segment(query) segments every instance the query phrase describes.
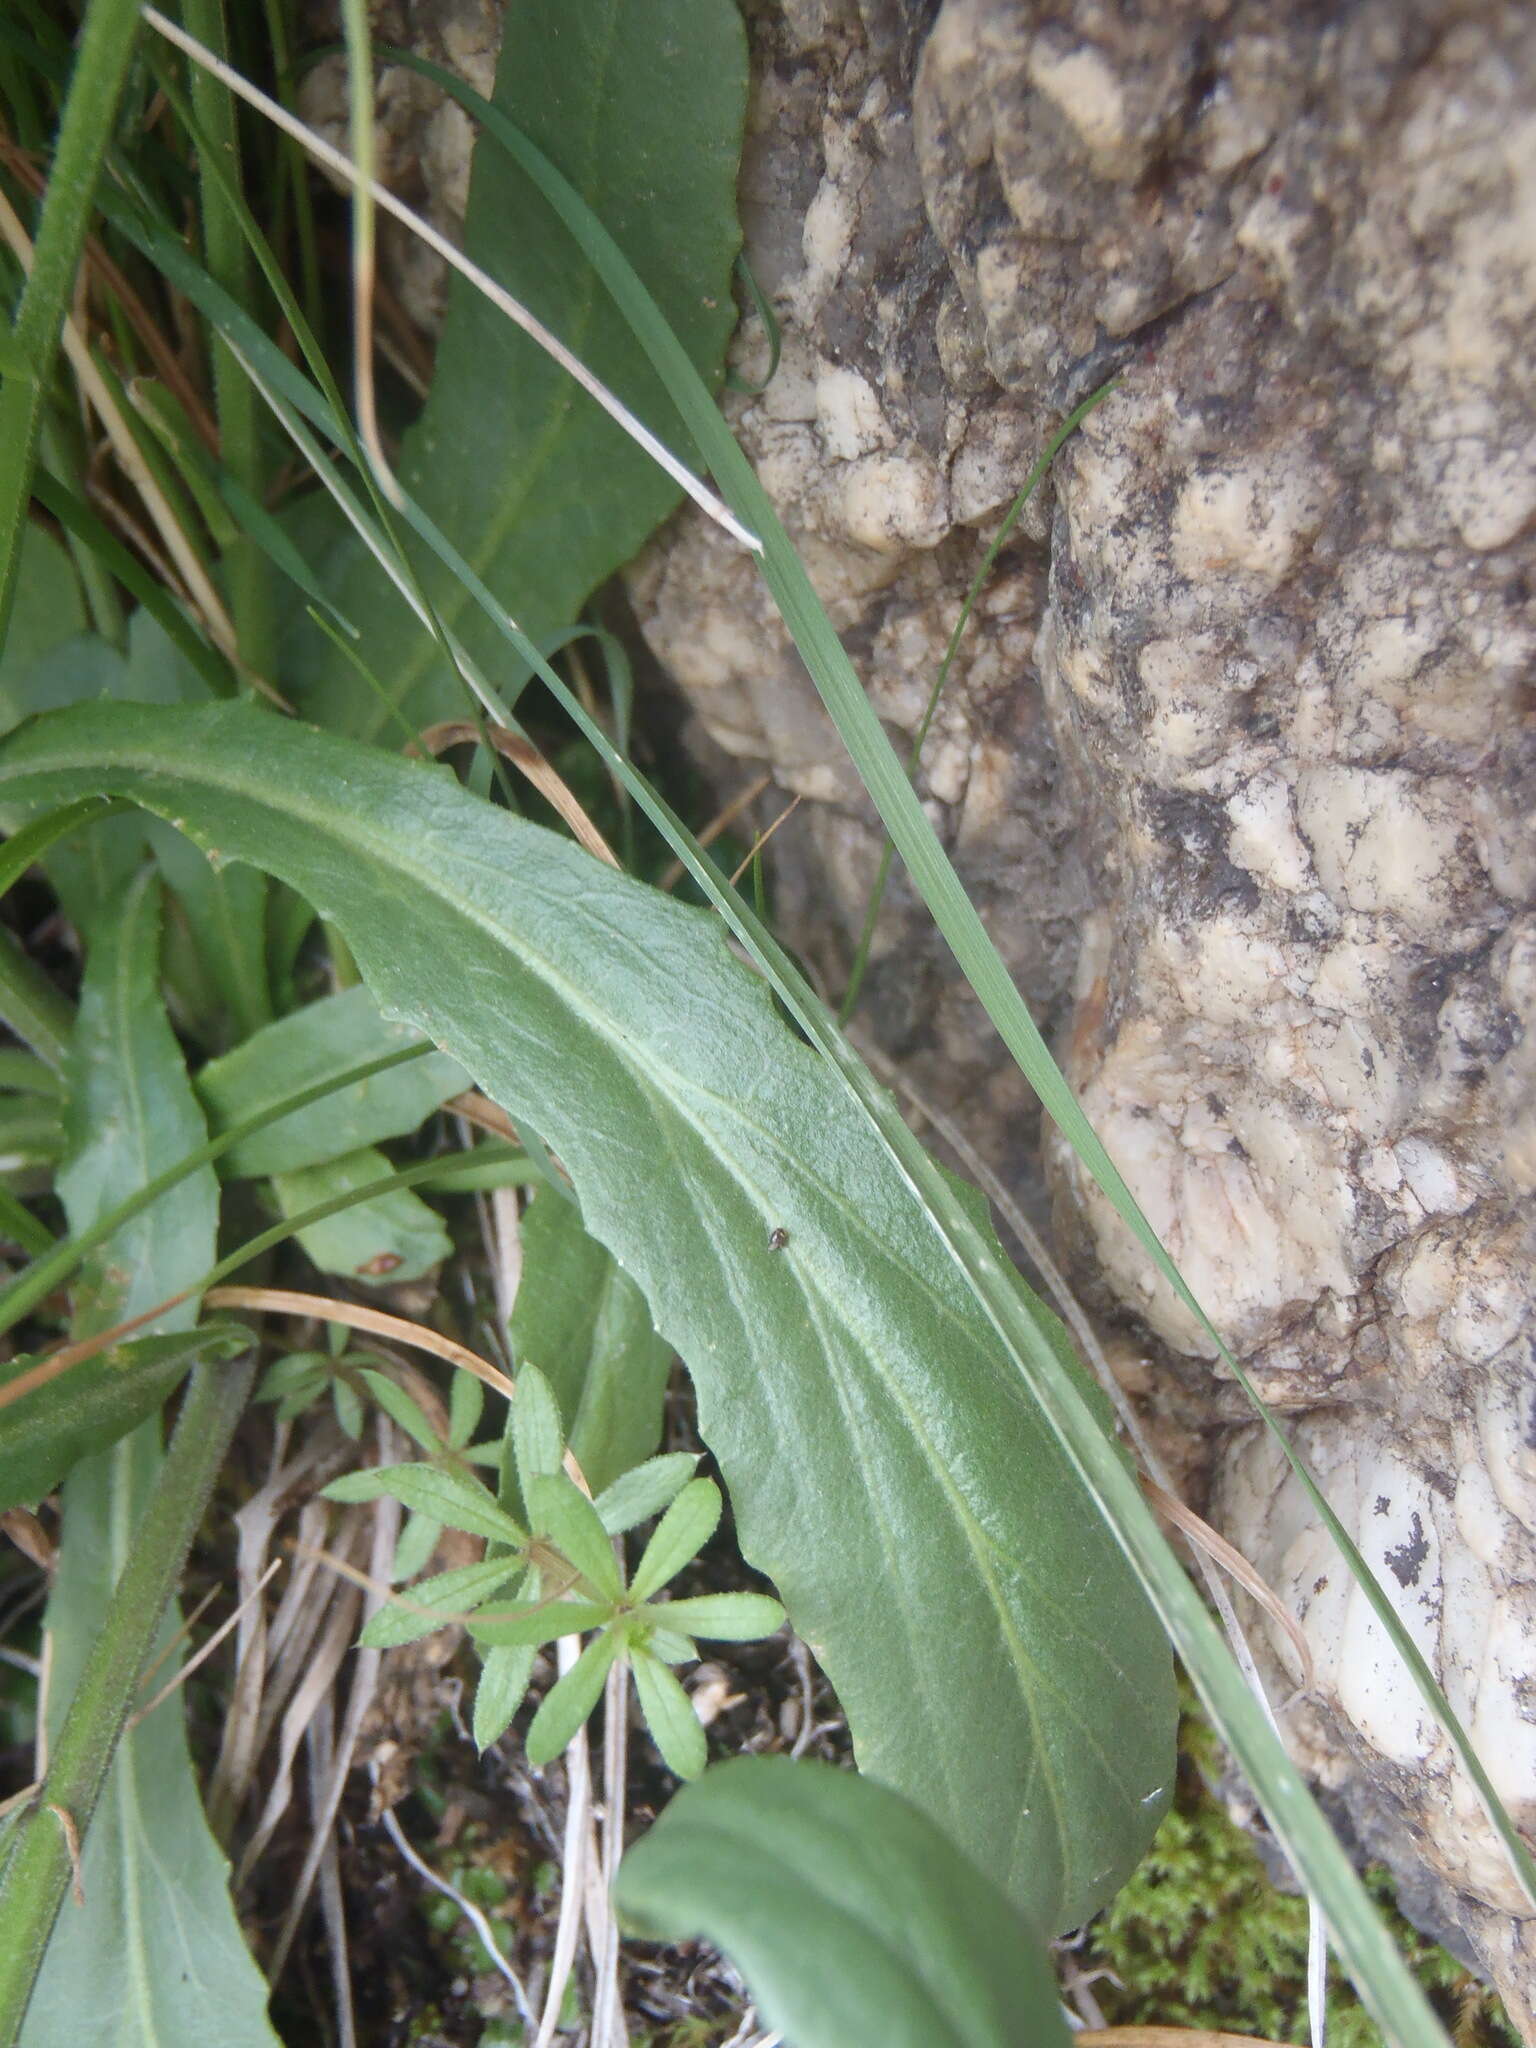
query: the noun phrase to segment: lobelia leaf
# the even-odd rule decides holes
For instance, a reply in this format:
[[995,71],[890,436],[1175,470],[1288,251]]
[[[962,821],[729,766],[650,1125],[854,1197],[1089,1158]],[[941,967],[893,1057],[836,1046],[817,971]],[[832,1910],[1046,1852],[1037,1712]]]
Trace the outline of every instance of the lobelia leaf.
[[[296,1231],[297,1240],[320,1271],[334,1273],[368,1286],[383,1286],[424,1278],[451,1255],[452,1245],[441,1216],[409,1188],[398,1188],[353,1204]],[[310,1207],[389,1176],[393,1165],[381,1152],[366,1148],[321,1164],[272,1175],[271,1186],[284,1217],[299,1216]]]
[[[741,237],[734,206],[747,88],[745,35],[733,0],[583,0],[579,8],[516,0],[507,8],[493,100],[546,146],[629,250],[699,370],[717,384],[735,316],[730,277]],[[536,639],[572,624],[589,593],[633,556],[678,500],[678,489],[541,350],[454,275],[428,403],[400,450],[401,477],[467,549],[505,603]],[[362,627],[355,667],[297,609],[280,665],[285,691],[320,724],[398,743],[397,709],[410,729],[462,712],[462,690],[436,642],[378,582],[374,564],[349,530],[336,537],[329,512],[307,510],[302,542],[332,600]],[[497,149],[475,151],[463,244],[664,438],[686,451],[689,441],[664,390],[607,294],[569,261],[563,228],[524,175]],[[433,609],[477,655],[505,674],[506,656],[459,584],[423,553],[419,570]],[[366,668],[380,680],[381,695],[362,679]]]
[[[252,1346],[252,1334],[240,1325],[212,1323],[193,1330],[122,1342],[70,1368],[61,1378],[43,1382],[0,1409],[0,1511],[22,1504],[33,1504],[52,1489],[81,1458],[102,1452],[159,1409],[195,1362],[232,1358]],[[23,1356],[0,1368],[0,1390],[38,1364],[38,1359]]]
[[500,1508],[488,1491],[466,1476],[423,1463],[407,1463],[389,1467],[371,1468],[341,1476],[322,1489],[325,1497],[346,1502],[367,1501],[387,1496],[398,1499],[403,1505],[453,1527],[519,1548],[527,1542],[527,1533]]
[[[228,1893],[228,1865],[204,1818],[186,1737],[183,1693],[177,1692],[122,1737],[82,1850],[83,1907],[64,1904],[21,2033],[23,2048],[77,2048],[82,2041],[110,2041],[124,2048],[202,2048],[212,2034],[231,2048],[277,2048],[265,2015],[266,1987],[245,1947]],[[73,1152],[59,1180],[71,1228],[75,1232],[204,1141],[206,1132],[158,991],[159,889],[145,872],[101,921],[88,960],[70,1076]],[[63,1492],[63,1538],[46,1620],[53,1646],[50,1709],[56,1736],[161,1463],[159,1422],[149,1419],[107,1451],[74,1467]],[[186,1179],[91,1254],[78,1283],[77,1338],[106,1328],[194,1282],[214,1258],[219,1189],[207,1168]],[[190,1302],[162,1317],[158,1333],[185,1331],[197,1312]],[[177,1622],[172,1610],[161,1637],[169,1645]]]
[[1042,1942],[997,1889],[917,1808],[868,1778],[812,1761],[749,1757],[717,1765],[678,1795],[623,1860],[614,1893],[623,1924],[642,1938],[672,1942],[702,1937],[722,1948],[742,1971],[763,2025],[784,2032],[800,2048],[1057,2048],[1071,2042]]
[[545,1190],[532,1201],[522,1224],[523,1268],[509,1327],[514,1356],[536,1360],[550,1382],[565,1420],[571,1448],[595,1494],[651,1454],[660,1440],[673,1349],[654,1330],[645,1296],[609,1253],[586,1230],[576,1206]]
[[[0,800],[53,801],[104,790],[176,818],[206,846],[273,871],[340,928],[379,1003],[445,1048],[508,1113],[537,1129],[571,1172],[587,1224],[644,1287],[659,1329],[686,1359],[698,1392],[701,1431],[729,1485],[742,1553],[775,1584],[848,1713],[861,1766],[917,1798],[1050,1928],[1076,1927],[1123,1882],[1151,1835],[1172,1782],[1174,1699],[1169,1648],[1129,1566],[910,1185],[839,1079],[777,1016],[765,985],[734,959],[713,920],[603,868],[575,845],[473,799],[446,772],[331,738],[242,705],[180,712],[106,705],[53,714],[0,743]],[[970,1724],[987,1728],[984,1745],[965,1735],[952,1705],[956,1672],[964,1672]],[[913,1628],[912,1613],[943,1609],[944,1629]]]
[[693,1479],[680,1491],[653,1533],[632,1576],[630,1590],[633,1600],[647,1601],[699,1552],[717,1527],[724,1507],[719,1490],[709,1479]]
[[708,1756],[706,1735],[687,1693],[667,1665],[642,1647],[632,1651],[632,1670],[641,1712],[666,1765],[683,1780],[695,1779],[705,1768]]
[[529,1728],[525,1746],[528,1762],[538,1768],[548,1764],[564,1749],[594,1709],[602,1693],[608,1670],[624,1646],[615,1631],[605,1631],[587,1645],[574,1665],[558,1681],[542,1701]]
[[[301,1088],[402,1048],[416,1037],[409,1028],[385,1019],[367,988],[360,986],[320,999],[257,1032],[230,1053],[203,1066],[195,1084],[216,1131],[225,1130]],[[268,1175],[321,1164],[386,1139],[407,1135],[443,1103],[469,1086],[464,1070],[440,1053],[430,1053],[328,1095],[300,1112],[277,1120],[232,1148],[221,1163],[226,1175]]]
[[76,573],[67,549],[40,526],[28,525],[23,535],[14,603],[0,656],[0,721],[7,729],[35,707],[24,677],[33,663],[61,643],[86,630],[88,620]]

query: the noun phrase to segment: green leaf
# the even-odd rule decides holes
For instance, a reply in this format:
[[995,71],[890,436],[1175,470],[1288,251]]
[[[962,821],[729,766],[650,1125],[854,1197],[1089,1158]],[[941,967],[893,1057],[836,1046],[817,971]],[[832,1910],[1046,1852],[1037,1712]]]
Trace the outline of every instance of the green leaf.
[[[114,902],[145,859],[146,829],[143,819],[108,814],[86,822],[44,852],[41,863],[69,919],[84,932],[104,907]],[[0,711],[0,722],[8,726],[37,713],[104,697],[122,697],[128,689],[128,666],[121,651],[87,631],[51,647],[12,678]],[[2,819],[11,832],[24,823],[23,815],[7,808]]]
[[632,1932],[652,1941],[703,1938],[724,1949],[745,1976],[763,2026],[782,2031],[800,2048],[1057,2048],[1071,2042],[1042,1944],[1003,1897],[922,1812],[870,1779],[811,1761],[750,1757],[719,1764],[673,1800],[654,1827],[625,1855],[614,1892],[617,1909]]
[[731,1593],[700,1596],[661,1604],[651,1610],[664,1627],[709,1640],[747,1641],[770,1636],[783,1625],[786,1617],[780,1602],[768,1596],[751,1593]]
[[60,1156],[64,1146],[62,1121],[58,1105],[36,1096],[0,1096],[0,1173],[11,1174],[53,1164]]
[[[0,1511],[22,1504],[33,1504],[50,1491],[80,1458],[104,1451],[160,1407],[196,1361],[234,1357],[252,1346],[252,1334],[238,1325],[214,1323],[193,1331],[128,1340],[71,1367],[62,1377],[42,1383],[0,1409]],[[39,1362],[36,1357],[21,1357],[0,1368],[0,1389],[21,1377]]]
[[430,1420],[412,1395],[388,1375],[371,1368],[363,1367],[361,1376],[380,1405],[390,1417],[430,1457],[440,1452],[444,1447]]
[[655,1333],[644,1295],[603,1246],[587,1233],[576,1206],[545,1190],[532,1201],[521,1226],[524,1264],[511,1319],[510,1334],[514,1356],[535,1360],[555,1390],[573,1452],[595,1494],[652,1453],[660,1440],[673,1349]]
[[530,1524],[535,1533],[550,1539],[598,1597],[617,1602],[623,1593],[622,1581],[611,1541],[590,1502],[564,1473],[534,1476],[528,1483],[527,1496]]
[[[734,206],[747,88],[744,30],[732,0],[583,0],[578,8],[518,0],[507,9],[494,101],[546,146],[630,251],[697,366],[716,384],[735,317],[730,277],[740,238]],[[572,623],[589,593],[632,557],[677,501],[678,490],[544,354],[455,275],[428,405],[401,448],[401,476],[468,549],[505,604],[535,638]],[[545,203],[499,150],[476,150],[464,246],[665,438],[688,447],[674,410],[609,298],[568,259],[564,234]],[[381,596],[373,563],[349,532],[319,566],[334,602],[363,628],[356,652],[412,728],[460,711],[463,698],[438,646],[393,597]],[[309,624],[298,619],[280,667],[285,690],[319,723],[399,744],[393,719],[357,671]],[[506,660],[460,587],[427,560],[422,579],[437,614],[501,671]]]
[[708,1758],[707,1741],[688,1694],[666,1664],[640,1646],[632,1651],[632,1669],[641,1711],[665,1763],[680,1779],[695,1779],[704,1769]]
[[0,1049],[0,1089],[39,1095],[56,1102],[63,1101],[63,1089],[57,1073],[44,1061],[29,1052],[12,1049]]
[[679,1632],[660,1626],[652,1626],[645,1637],[645,1646],[651,1655],[670,1665],[676,1665],[697,1660],[700,1654],[697,1646],[691,1638]]
[[515,1392],[507,1424],[519,1494],[526,1505],[529,1501],[529,1487],[535,1479],[560,1473],[565,1439],[560,1414],[547,1380],[537,1367],[525,1361],[517,1375]]
[[679,1452],[653,1457],[623,1474],[597,1496],[593,1505],[608,1535],[620,1535],[664,1510],[693,1476],[698,1461],[695,1454]]
[[[204,1066],[195,1083],[216,1130],[227,1129],[300,1089],[415,1042],[418,1035],[407,1025],[386,1020],[366,988],[360,986],[322,999],[255,1033],[234,1051]],[[468,1076],[451,1060],[436,1052],[339,1090],[297,1114],[281,1118],[231,1149],[223,1161],[226,1173],[249,1176],[279,1173],[319,1164],[416,1129],[435,1109],[468,1086]]]
[[262,1375],[252,1398],[257,1403],[280,1402],[299,1395],[312,1399],[329,1381],[335,1362],[329,1354],[315,1350],[284,1354],[273,1361]]
[[56,646],[85,631],[88,623],[76,573],[66,548],[40,527],[28,524],[21,539],[19,571],[13,608],[0,659],[0,721],[7,729],[36,707],[24,679],[32,665]]
[[468,1445],[483,1415],[485,1395],[484,1383],[467,1371],[457,1370],[451,1381],[448,1441],[452,1448],[461,1450]]
[[381,1648],[396,1647],[416,1640],[444,1626],[462,1621],[469,1612],[500,1591],[509,1580],[524,1573],[520,1560],[505,1557],[443,1572],[408,1589],[372,1614],[359,1637],[364,1646]]
[[167,825],[155,820],[148,833],[156,858],[187,919],[201,965],[213,984],[216,1000],[198,1022],[220,1044],[248,1036],[268,1024],[272,1015],[267,956],[267,878],[247,869],[218,867]]
[[57,1242],[53,1235],[25,1206],[9,1188],[0,1187],[0,1242],[9,1241],[31,1256],[40,1256],[52,1250]]
[[724,1505],[719,1491],[711,1480],[693,1479],[678,1494],[652,1535],[631,1580],[630,1593],[634,1601],[648,1600],[703,1548],[718,1525]]
[[534,1646],[495,1648],[485,1650],[480,1678],[476,1689],[472,1718],[472,1736],[478,1748],[483,1752],[500,1738],[512,1721],[526,1694],[537,1652]]
[[467,1626],[477,1643],[492,1647],[536,1647],[569,1636],[583,1634],[602,1626],[612,1618],[612,1604],[560,1598],[537,1602],[524,1611],[510,1610],[499,1615],[492,1613],[473,1617]]
[[[603,868],[576,846],[471,798],[442,770],[376,753],[239,705],[173,713],[108,705],[41,719],[0,745],[0,800],[59,801],[88,789],[129,795],[225,851],[273,870],[340,928],[381,1005],[445,1047],[492,1097],[540,1132],[571,1172],[587,1223],[647,1292],[658,1327],[690,1363],[703,1431],[730,1489],[743,1554],[773,1582],[839,1694],[864,1767],[911,1792],[1054,1927],[1076,1926],[1122,1882],[1149,1837],[1172,1779],[1173,1693],[1169,1649],[1113,1536],[1086,1499],[1023,1377],[883,1142],[836,1074],[778,1020],[765,984],[735,960],[713,920]],[[954,1712],[955,1672],[966,1674],[966,1724]],[[924,1608],[945,1613],[943,1630],[910,1625]],[[774,1226],[792,1231],[785,1251],[768,1249]]]
[[442,1525],[430,1517],[417,1513],[408,1516],[396,1544],[390,1571],[391,1581],[396,1584],[414,1577],[430,1560],[443,1533]]
[[[265,2016],[266,1986],[245,1948],[228,1893],[228,1867],[204,1820],[185,1735],[183,1694],[179,1691],[123,1736],[85,1841],[82,1863],[83,1907],[63,1906],[21,2034],[23,2048],[70,2048],[98,2039],[131,2048],[200,2048],[213,2036],[231,2048],[277,2048]],[[75,1150],[59,1182],[74,1232],[203,1142],[205,1132],[157,988],[159,890],[148,875],[139,878],[101,924],[88,961],[70,1077]],[[161,1463],[158,1423],[150,1419],[105,1453],[78,1464],[63,1487],[63,1544],[46,1618],[53,1646],[49,1718],[57,1735]],[[81,1273],[74,1336],[82,1337],[141,1311],[196,1281],[214,1257],[218,1186],[204,1167],[97,1249]],[[160,1334],[185,1331],[197,1312],[191,1301],[161,1318]],[[161,1635],[168,1646],[176,1629],[173,1609]]]
[[[424,1278],[452,1253],[452,1244],[439,1214],[407,1187],[352,1204],[295,1232],[302,1247],[321,1271],[338,1274],[367,1285],[380,1286]],[[392,1164],[380,1152],[368,1147],[322,1164],[273,1175],[271,1184],[283,1216],[295,1218],[314,1205],[368,1185],[390,1174]]]
[[520,1549],[527,1541],[526,1531],[501,1510],[488,1491],[466,1476],[423,1463],[408,1463],[388,1467],[372,1468],[341,1476],[322,1489],[327,1498],[348,1502],[367,1501],[387,1496],[400,1500],[404,1506],[446,1524]]
[[616,1632],[606,1631],[588,1644],[572,1668],[560,1679],[542,1701],[529,1728],[525,1746],[528,1762],[537,1768],[548,1764],[565,1748],[594,1709],[601,1695],[608,1671],[623,1646]]

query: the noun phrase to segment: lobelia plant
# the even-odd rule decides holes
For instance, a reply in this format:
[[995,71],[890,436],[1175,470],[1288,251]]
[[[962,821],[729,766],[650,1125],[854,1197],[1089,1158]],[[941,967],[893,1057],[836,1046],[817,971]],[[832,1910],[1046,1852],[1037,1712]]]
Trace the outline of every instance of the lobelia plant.
[[[770,932],[628,756],[628,670],[582,606],[677,503],[678,486],[504,316],[457,279],[426,402],[386,471],[362,291],[356,428],[327,365],[309,187],[280,151],[242,177],[230,74],[179,70],[115,0],[91,0],[78,59],[38,16],[36,48],[4,57],[15,193],[68,80],[35,249],[8,198],[9,246],[32,269],[6,349],[0,456],[0,709],[0,883],[40,870],[86,961],[78,1011],[20,945],[0,948],[0,1014],[32,1052],[0,1056],[0,1104],[15,1138],[0,1227],[29,1259],[0,1294],[0,1328],[29,1322],[33,1349],[0,1368],[0,1506],[28,1509],[64,1480],[51,1764],[0,1850],[0,2041],[71,2042],[95,2026],[126,2040],[271,2039],[175,1708],[140,1685],[247,1394],[252,1332],[199,1309],[309,1316],[332,1336],[280,1342],[255,1395],[342,1513],[377,1503],[360,1661],[458,1623],[480,1657],[472,1733],[483,1749],[509,1730],[551,1645],[558,1666],[522,1736],[534,1768],[570,1751],[569,1849],[584,1854],[585,1721],[606,1692],[604,1896],[621,1846],[626,1678],[665,1763],[692,1786],[626,1860],[615,1896],[637,1930],[717,1936],[800,2046],[1064,2038],[1043,1944],[1104,1906],[1139,1862],[1173,1788],[1174,1641],[1394,2040],[1441,2034],[1157,1527],[1068,1334],[1007,1261],[980,1198],[930,1161]],[[729,0],[514,0],[493,103],[412,58],[482,123],[465,246],[669,447],[704,459],[772,590],[915,879],[1044,1101],[1124,1212],[1147,1230],[1008,983],[766,499],[719,418],[746,80],[742,26]],[[839,1692],[862,1776],[756,1758],[706,1770],[707,1735],[676,1673],[700,1643],[773,1635],[787,1614]],[[460,1261],[467,1196],[490,1197],[496,1274],[515,1226],[524,1270],[490,1315],[513,1378],[447,1335],[352,1299]],[[661,1597],[717,1532],[723,1494],[686,1453],[656,1455],[673,1350],[687,1366],[744,1559],[778,1589]],[[245,1621],[214,1808],[225,1834],[251,1792],[263,1623]],[[133,495],[113,509],[159,577],[105,528],[54,363],[59,336]],[[587,808],[517,720],[533,678],[580,735]],[[332,1294],[219,1285],[294,1240]],[[213,400],[166,349],[145,300],[204,323]],[[593,1941],[595,2041],[622,2039],[613,1922]],[[541,2022],[550,2039],[586,1889],[574,1865]],[[356,160],[370,159],[367,31],[349,4]],[[181,1866],[196,1873],[200,1972],[175,1976]],[[83,249],[113,347],[92,352],[69,307]],[[291,290],[255,212],[289,216],[308,288]],[[323,488],[288,505],[264,502],[285,445]],[[457,1367],[448,1397],[400,1365],[397,1344],[420,1343]],[[377,1441],[383,1462],[330,1477],[325,1395],[344,1446]],[[219,10],[200,0],[155,35],[223,44]],[[519,815],[510,761],[583,842]],[[696,904],[643,884],[665,847],[682,861]],[[480,1540],[483,1557],[426,1575],[445,1529]],[[158,1413],[190,1370],[180,1423],[162,1458]],[[472,741],[467,782],[421,756]],[[604,663],[611,709],[600,717],[582,649]],[[179,140],[153,152],[138,131],[164,112]],[[68,1286],[71,1342],[42,1350]],[[620,873],[588,808],[602,812],[634,873]],[[482,1439],[486,1382],[509,1405]],[[1022,496],[1099,393],[1063,423]],[[659,1516],[630,1570],[622,1539]],[[92,1993],[79,1958],[111,1958]],[[196,189],[201,248],[182,231]],[[365,211],[355,272],[373,262]]]

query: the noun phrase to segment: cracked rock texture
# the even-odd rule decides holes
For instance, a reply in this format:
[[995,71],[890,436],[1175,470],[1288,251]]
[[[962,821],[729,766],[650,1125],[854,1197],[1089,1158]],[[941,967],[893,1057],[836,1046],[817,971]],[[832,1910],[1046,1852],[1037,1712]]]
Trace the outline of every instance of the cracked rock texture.
[[[1524,5],[1169,3],[788,0],[754,15],[757,91],[742,196],[750,259],[784,326],[778,376],[731,410],[898,745],[914,731],[969,575],[1052,423],[1116,366],[1123,383],[1078,435],[1002,561],[943,702],[919,778],[930,812],[1097,1126],[1221,1333],[1279,1409],[1439,1677],[1521,1825],[1536,1826],[1536,816],[1536,349],[1536,16]],[[1300,1616],[1317,1660],[1317,1689],[1289,1718],[1296,1749],[1425,1922],[1494,1975],[1520,2025],[1536,2025],[1536,1922],[1446,1745],[1218,1359],[1069,1157],[1052,1147],[1047,1168],[1058,1242],[1099,1315],[1142,1336],[1156,1402],[1208,1436],[1213,1518]],[[693,516],[678,520],[630,577],[636,616],[713,741],[810,800],[775,844],[791,935],[840,989],[880,846],[820,705],[741,556]],[[893,890],[865,1010],[875,1035],[1037,1204],[1037,1121],[907,894]],[[743,373],[763,373],[762,328],[748,323],[737,346]]]

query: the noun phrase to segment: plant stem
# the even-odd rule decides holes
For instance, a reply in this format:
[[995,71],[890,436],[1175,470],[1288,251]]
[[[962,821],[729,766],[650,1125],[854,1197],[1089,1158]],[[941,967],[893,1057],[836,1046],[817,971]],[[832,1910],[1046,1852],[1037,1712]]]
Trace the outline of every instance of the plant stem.
[[34,448],[63,320],[72,293],[102,160],[110,140],[117,103],[136,40],[139,0],[91,0],[69,89],[29,276],[16,315],[13,336],[30,374],[8,376],[0,390],[0,645],[8,627],[27,507]]
[[51,1766],[0,1882],[0,2048],[13,2048],[72,1872],[72,1839],[83,1841],[164,1612],[179,1582],[186,1556],[250,1389],[255,1365],[254,1351],[236,1364],[198,1367],[192,1378],[182,1414],[110,1605],[105,1625],[88,1661],[59,1737]]

